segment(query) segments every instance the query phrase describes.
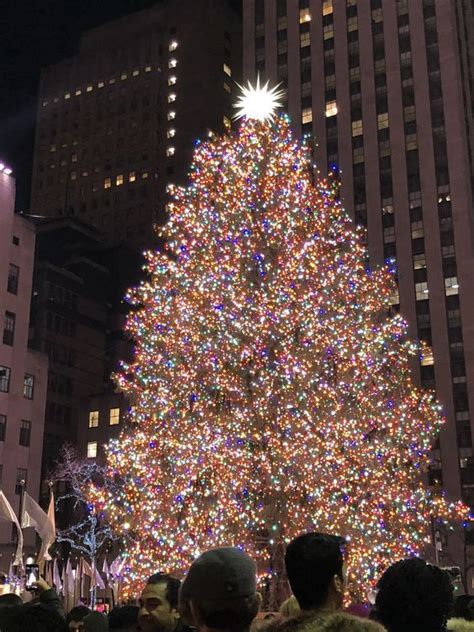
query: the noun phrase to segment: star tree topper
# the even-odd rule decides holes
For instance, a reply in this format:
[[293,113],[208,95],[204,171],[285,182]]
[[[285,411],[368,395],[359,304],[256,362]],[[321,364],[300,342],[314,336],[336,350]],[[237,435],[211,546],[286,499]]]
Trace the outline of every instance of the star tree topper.
[[238,85],[242,92],[234,106],[239,109],[234,116],[235,120],[245,117],[249,119],[255,119],[263,122],[267,120],[273,121],[277,108],[284,106],[281,100],[285,96],[285,91],[280,89],[281,83],[269,89],[269,80],[265,85],[261,85],[259,75],[254,87],[249,80],[246,86]]

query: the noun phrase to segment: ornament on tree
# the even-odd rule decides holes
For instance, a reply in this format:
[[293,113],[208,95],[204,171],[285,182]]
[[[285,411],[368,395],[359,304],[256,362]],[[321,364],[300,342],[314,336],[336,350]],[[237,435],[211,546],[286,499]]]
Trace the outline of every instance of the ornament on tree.
[[451,521],[464,518],[466,507],[425,486],[423,477],[429,465],[429,450],[444,420],[433,393],[420,390],[413,382],[409,363],[424,351],[407,337],[407,322],[389,309],[396,282],[388,269],[368,270],[364,243],[338,200],[336,187],[324,180],[315,182],[310,149],[295,138],[286,115],[273,120],[280,92],[256,85],[265,103],[263,107],[250,87],[240,100],[240,115],[246,116],[237,132],[197,145],[187,187],[175,188],[164,233],[166,249],[147,253],[147,279],[127,297],[134,308],[126,329],[136,344],[134,361],[124,365],[117,382],[134,404],[130,413],[133,426],[107,447],[108,472],[124,481],[120,493],[113,495],[98,490],[96,500],[117,532],[125,537],[129,588],[158,570],[184,574],[195,557],[212,546],[238,545],[254,558],[270,585],[279,572],[283,546],[300,533],[314,529],[347,537],[349,584],[354,598],[364,596],[390,562],[421,552],[431,541],[431,520]]

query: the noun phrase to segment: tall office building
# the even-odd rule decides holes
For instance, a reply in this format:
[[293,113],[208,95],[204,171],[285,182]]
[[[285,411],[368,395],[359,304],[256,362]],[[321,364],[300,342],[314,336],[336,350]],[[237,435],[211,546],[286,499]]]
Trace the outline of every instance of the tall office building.
[[[39,494],[46,394],[48,375],[48,359],[44,354],[28,349],[28,330],[35,243],[35,224],[14,213],[15,181],[2,163],[0,169],[0,395],[0,486],[18,517],[23,481],[29,494],[38,499]],[[0,568],[4,573],[8,570],[16,545],[17,529],[12,523],[8,524],[3,518],[0,527]],[[25,543],[31,553],[34,549],[35,536],[30,528],[25,534]]]
[[418,369],[422,385],[435,388],[448,419],[433,455],[430,483],[443,485],[453,499],[462,496],[474,509],[474,469],[472,447],[474,416],[474,380],[473,121],[474,23],[472,3],[459,0],[244,0],[244,77],[252,79],[258,74],[287,87],[288,110],[297,134],[312,134],[316,162],[323,175],[336,163],[341,173],[341,194],[346,207],[358,225],[366,226],[371,264],[380,265],[389,258],[397,261],[399,291],[392,301],[409,322],[411,336],[420,338],[431,344],[434,356],[425,358]]
[[230,0],[166,0],[152,8],[138,12],[84,33],[77,56],[43,70],[40,87],[32,187],[32,213],[45,216],[73,215],[103,231],[108,242],[114,244],[122,241],[140,246],[148,244],[152,238],[152,223],[163,223],[167,185],[184,181],[189,166],[195,139],[206,137],[207,130],[223,131],[230,123],[235,78],[239,79],[241,60],[241,18],[234,12]]

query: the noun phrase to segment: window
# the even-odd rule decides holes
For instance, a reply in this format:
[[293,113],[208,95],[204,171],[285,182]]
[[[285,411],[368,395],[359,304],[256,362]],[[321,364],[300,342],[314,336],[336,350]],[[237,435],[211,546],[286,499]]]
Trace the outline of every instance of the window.
[[87,445],[87,458],[96,458],[97,454],[98,444],[95,440],[94,442],[88,442]]
[[6,415],[2,414],[0,414],[0,441],[5,441],[6,431],[6,427],[7,419]]
[[88,427],[91,428],[95,428],[99,426],[99,412],[100,411],[96,410],[94,411],[90,411],[89,414],[89,418]]
[[228,93],[230,94],[231,92],[231,86],[226,82],[224,82],[223,85],[224,90]]
[[175,58],[171,58],[168,63],[168,67],[169,69],[176,68],[177,64],[177,60]]
[[174,156],[175,152],[175,147],[171,146],[167,148],[166,153],[167,157],[169,157]]
[[388,127],[389,125],[388,113],[387,112],[383,113],[382,113],[377,116],[377,125],[379,130],[383,129]]
[[27,482],[27,470],[22,468],[19,468],[18,467],[16,477],[15,492],[18,496],[22,493],[23,489]]
[[225,63],[223,65],[223,69],[226,74],[230,77],[232,76],[232,71],[229,65]]
[[131,171],[128,178],[129,180],[129,182],[135,182],[136,180],[136,173],[135,171]]
[[333,13],[333,4],[332,0],[325,0],[323,1],[322,10],[323,16],[329,15]]
[[428,291],[428,286],[427,282],[422,282],[420,283],[416,283],[415,286],[416,296],[416,300],[426,300],[428,297],[429,289]]
[[124,174],[120,174],[116,176],[116,186],[120,186],[123,185],[124,180],[123,175]]
[[10,263],[9,268],[7,287],[7,291],[12,294],[16,295],[18,293],[19,275],[20,270],[18,266],[14,264]]
[[173,40],[174,41],[171,41],[168,47],[169,52],[173,52],[174,51],[178,48],[178,44],[177,41]]
[[433,353],[431,350],[427,351],[426,351],[421,360],[421,366],[430,366],[434,365],[434,358]]
[[358,20],[357,16],[353,16],[355,17],[349,17],[347,21],[347,28],[348,32],[350,32],[358,30]]
[[412,239],[418,239],[424,237],[424,233],[423,222],[421,221],[415,221],[411,223],[411,235]]
[[302,124],[311,123],[313,118],[312,109],[313,108],[305,108],[302,112]]
[[395,242],[395,226],[389,226],[384,228],[383,235],[383,240],[385,244],[387,243],[391,243]]
[[169,86],[174,85],[177,83],[177,77],[174,75],[173,75],[168,78],[168,84]]
[[231,120],[228,116],[224,115],[223,118],[223,123],[226,129],[229,130],[231,129],[232,124]]
[[171,103],[176,101],[176,94],[174,93],[170,93],[168,96],[168,103]]
[[31,422],[26,420],[21,420],[19,439],[19,445],[26,447],[30,446],[31,432]]
[[327,118],[337,115],[338,109],[337,110],[337,105],[335,100],[331,101],[326,102],[326,109],[325,113]]
[[364,155],[364,148],[362,147],[358,147],[353,150],[353,164],[358,164],[363,163],[365,158]]
[[445,278],[445,292],[446,296],[457,295],[459,292],[459,286],[457,276],[452,276],[454,277]]
[[352,121],[352,135],[353,137],[358,136],[363,134],[363,127],[362,120]]
[[176,130],[173,128],[169,128],[167,132],[167,138],[171,138],[175,136],[176,134]]
[[34,389],[34,379],[35,379],[33,375],[26,373],[24,376],[23,392],[23,396],[28,399],[33,399]]
[[299,17],[300,24],[302,24],[310,21],[311,17],[309,8],[304,8],[300,10]]
[[330,24],[323,27],[323,39],[326,40],[330,39],[334,37],[334,24]]
[[142,179],[147,179],[148,177],[148,172],[143,172],[141,176]]
[[111,408],[109,412],[109,425],[113,426],[114,425],[118,425],[120,422],[120,408]]
[[176,117],[176,112],[174,111],[169,111],[167,116],[168,120],[174,120]]
[[10,381],[11,369],[8,367],[4,366],[0,366],[0,392],[9,392]]
[[413,267],[415,270],[418,269],[422,269],[426,268],[426,257],[425,253],[421,253],[413,256]]
[[415,150],[418,148],[417,139],[417,135],[416,133],[414,134],[410,134],[406,135],[405,142],[406,140],[406,150],[408,151]]
[[305,32],[300,34],[300,47],[302,48],[310,46],[311,42],[310,37],[310,32]]
[[12,346],[14,341],[15,323],[16,317],[14,313],[7,311],[5,313],[5,318],[3,336],[3,344],[7,345]]
[[110,189],[112,185],[110,176],[104,179],[104,189]]

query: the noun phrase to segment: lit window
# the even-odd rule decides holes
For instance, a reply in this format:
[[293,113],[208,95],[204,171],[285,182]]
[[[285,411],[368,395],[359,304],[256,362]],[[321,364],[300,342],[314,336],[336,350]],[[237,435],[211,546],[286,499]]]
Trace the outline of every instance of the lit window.
[[176,101],[176,94],[174,93],[170,93],[168,96],[168,103],[171,103]]
[[408,65],[412,64],[411,63],[412,58],[411,51],[407,51],[400,54],[400,61],[402,66]]
[[323,33],[323,37],[325,41],[334,37],[334,27],[333,23],[328,25],[324,26]]
[[23,392],[23,396],[27,399],[33,399],[34,387],[34,383],[35,379],[33,375],[25,373],[24,377]]
[[148,177],[148,172],[143,172],[141,176],[142,179],[147,179]]
[[175,85],[177,81],[177,80],[176,76],[173,75],[168,78],[168,85]]
[[129,182],[135,182],[136,180],[136,173],[135,171],[131,171],[129,174]]
[[322,10],[323,16],[327,15],[332,14],[333,10],[333,4],[332,0],[325,0],[323,1]]
[[118,425],[120,422],[120,408],[111,408],[109,412],[109,425]]
[[86,89],[87,92],[92,92],[93,88],[93,86],[92,85],[88,85]]
[[173,128],[172,128],[167,131],[167,138],[171,138],[175,136],[176,134],[176,130]]
[[383,238],[384,244],[391,243],[395,242],[395,227],[393,226],[388,226],[390,227],[385,227],[383,233]]
[[414,105],[411,105],[404,108],[404,121],[407,122],[414,121],[416,118],[416,110]]
[[433,353],[431,350],[427,350],[423,356],[421,360],[421,366],[430,366],[434,365],[434,358]]
[[360,79],[360,66],[356,66],[349,69],[350,81],[352,82],[359,81]]
[[146,65],[145,70],[146,73],[151,72],[152,69],[151,66],[147,66]]
[[88,424],[89,428],[95,428],[99,426],[99,412],[100,411],[96,410],[94,411],[90,411],[89,414],[89,419]]
[[372,11],[372,21],[375,23],[379,23],[383,21],[383,13],[382,8],[380,8]]
[[175,51],[178,47],[178,45],[177,41],[173,40],[175,41],[171,41],[168,48],[169,52],[171,52]]
[[422,269],[426,268],[426,257],[425,253],[421,253],[413,256],[413,268],[416,269]]
[[384,113],[382,113],[377,116],[377,125],[379,130],[390,127],[389,126],[388,112]]
[[169,60],[168,64],[168,68],[171,69],[176,68],[178,61],[177,63],[177,59],[173,58]]
[[109,79],[109,84],[115,84],[116,80],[113,76],[112,78]]
[[311,123],[313,119],[313,115],[312,108],[304,108],[302,112],[302,124]]
[[227,130],[230,130],[231,128],[231,119],[228,117],[224,115],[223,120],[224,125]]
[[347,28],[348,32],[354,31],[358,29],[358,20],[357,16],[354,16],[347,19]]
[[417,134],[410,134],[406,136],[406,150],[408,151],[415,150],[418,148],[417,139]]
[[98,85],[98,88],[102,88],[104,87],[104,83],[103,81],[99,81],[97,85]]
[[175,147],[171,146],[169,146],[166,151],[166,155],[169,157],[174,156],[175,152]]
[[228,93],[231,93],[231,88],[225,81],[223,85],[225,91]]
[[305,32],[300,34],[300,47],[303,48],[309,46],[310,46],[311,42],[310,37],[310,32]]
[[428,289],[428,283],[426,282],[423,282],[415,284],[416,300],[426,300],[428,297],[429,290]]
[[116,186],[120,186],[123,185],[124,179],[122,174],[120,174],[116,176]]
[[139,74],[139,70],[137,69],[135,69],[132,73],[133,76],[138,76]]
[[363,134],[363,127],[362,120],[352,121],[352,135],[353,137],[358,136]]
[[359,164],[363,162],[364,162],[365,158],[364,153],[364,148],[362,147],[358,147],[353,150],[353,164]]
[[71,171],[70,178],[72,181],[77,179],[77,172],[75,171]]
[[232,76],[232,71],[229,65],[225,63],[223,65],[223,69],[226,74],[230,77]]
[[457,295],[459,292],[459,286],[457,276],[446,278],[445,279],[445,292],[446,296]]
[[8,367],[4,366],[0,366],[0,392],[9,392],[10,382],[11,369]]
[[47,106],[49,102],[48,100],[44,100],[42,103],[42,106],[45,107]]
[[64,94],[64,99],[70,99],[71,95],[68,91],[67,93]]
[[308,22],[311,20],[311,16],[309,8],[304,8],[300,10],[299,17],[300,24]]
[[126,80],[128,75],[127,74],[126,72],[125,72],[121,74],[121,80]]
[[168,120],[174,120],[176,117],[176,112],[174,111],[169,111],[167,116]]
[[98,446],[97,442],[88,442],[87,445],[87,458],[96,458],[97,456],[97,452]]
[[390,305],[397,305],[400,303],[399,292],[398,290],[394,290],[396,291],[390,296],[388,300]]
[[104,189],[110,189],[112,185],[110,176],[104,179]]
[[87,177],[88,175],[88,171],[83,171],[82,173],[82,177]]
[[335,115],[337,115],[338,111],[336,101],[334,100],[332,101],[328,101],[326,104],[326,117],[331,117]]
[[424,237],[424,233],[423,222],[421,221],[416,221],[411,223],[411,235],[412,239],[416,239]]
[[71,157],[71,162],[76,163],[78,158],[78,155],[76,154],[72,154]]

